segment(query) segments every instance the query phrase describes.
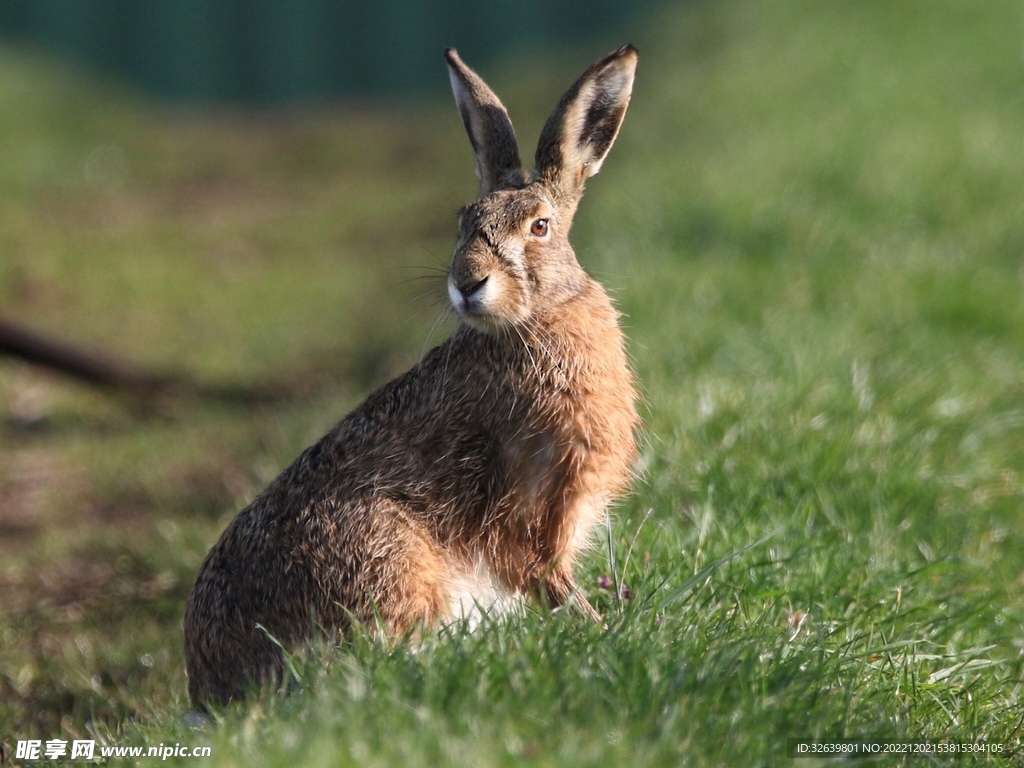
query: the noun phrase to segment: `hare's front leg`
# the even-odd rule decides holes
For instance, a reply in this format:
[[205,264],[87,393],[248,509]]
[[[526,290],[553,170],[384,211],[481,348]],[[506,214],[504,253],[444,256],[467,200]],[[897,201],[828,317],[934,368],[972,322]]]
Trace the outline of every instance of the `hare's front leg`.
[[559,565],[554,567],[537,582],[530,591],[536,595],[552,610],[573,602],[578,609],[597,623],[601,621],[601,617],[578,588],[570,569]]

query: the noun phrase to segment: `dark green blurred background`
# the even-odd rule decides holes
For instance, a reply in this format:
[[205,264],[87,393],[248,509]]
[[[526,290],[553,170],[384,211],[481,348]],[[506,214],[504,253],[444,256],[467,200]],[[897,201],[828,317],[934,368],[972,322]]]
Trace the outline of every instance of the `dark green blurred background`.
[[659,0],[590,0],[585,4],[568,0],[402,0],[384,3],[359,3],[342,0],[175,0],[169,3],[132,0],[6,0],[0,4],[0,38],[27,44],[134,82],[161,96],[175,99],[275,103],[342,97],[388,97],[434,92],[445,85],[433,65],[443,47],[454,46],[477,66],[511,53],[553,43],[602,42],[609,48],[625,43],[635,22]]

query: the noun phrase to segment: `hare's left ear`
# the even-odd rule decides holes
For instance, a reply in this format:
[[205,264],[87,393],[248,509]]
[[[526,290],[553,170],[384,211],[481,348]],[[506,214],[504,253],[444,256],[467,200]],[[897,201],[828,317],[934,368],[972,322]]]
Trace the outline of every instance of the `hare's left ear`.
[[526,181],[522,167],[515,133],[507,112],[499,99],[480,77],[463,63],[454,49],[450,48],[445,51],[452,88],[457,105],[476,157],[476,172],[481,184],[481,197],[499,189],[518,188],[524,186]]
[[573,211],[583,190],[585,180],[598,172],[616,137],[630,99],[639,52],[631,45],[626,45],[593,64],[564,95],[542,131],[536,155],[535,177],[554,191],[560,205],[567,205]]

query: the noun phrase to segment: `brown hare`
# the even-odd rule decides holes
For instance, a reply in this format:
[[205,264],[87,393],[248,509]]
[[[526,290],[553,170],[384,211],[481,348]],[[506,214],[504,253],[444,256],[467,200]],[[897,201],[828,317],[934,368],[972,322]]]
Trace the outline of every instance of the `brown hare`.
[[342,634],[356,621],[395,635],[457,619],[474,609],[497,609],[524,595],[553,608],[571,603],[595,619],[599,616],[577,589],[572,569],[610,503],[627,487],[635,454],[636,397],[617,314],[603,289],[580,268],[567,236],[587,177],[596,174],[616,137],[630,97],[638,51],[629,44],[594,63],[565,94],[542,130],[532,177],[523,171],[512,123],[497,96],[451,49],[445,52],[455,98],[476,157],[482,196],[460,210],[458,240],[447,279],[448,294],[460,321],[450,338],[412,369],[380,388],[298,459],[232,521],[204,561],[188,601],[184,625],[189,694],[196,707],[226,702],[280,676],[285,649],[312,639],[316,630]]

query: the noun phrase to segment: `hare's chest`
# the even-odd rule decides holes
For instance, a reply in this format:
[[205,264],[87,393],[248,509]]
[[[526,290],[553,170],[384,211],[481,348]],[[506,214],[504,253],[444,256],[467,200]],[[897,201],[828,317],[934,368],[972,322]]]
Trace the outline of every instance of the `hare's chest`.
[[510,495],[519,505],[534,506],[550,495],[551,491],[557,480],[556,466],[559,462],[556,438],[549,430],[537,430],[518,435],[506,441],[502,448],[502,454],[506,486],[511,491]]
[[518,609],[523,603],[522,596],[511,592],[499,581],[483,558],[479,558],[464,569],[456,573],[452,580],[449,595],[448,615],[454,620],[467,621],[472,628],[478,625],[485,614],[493,617],[507,614]]

